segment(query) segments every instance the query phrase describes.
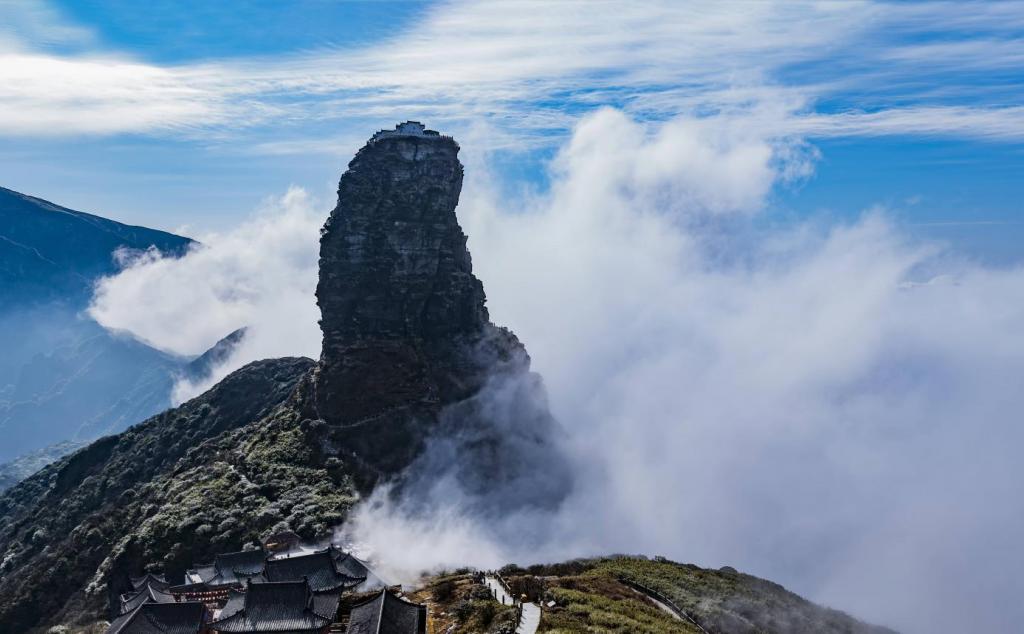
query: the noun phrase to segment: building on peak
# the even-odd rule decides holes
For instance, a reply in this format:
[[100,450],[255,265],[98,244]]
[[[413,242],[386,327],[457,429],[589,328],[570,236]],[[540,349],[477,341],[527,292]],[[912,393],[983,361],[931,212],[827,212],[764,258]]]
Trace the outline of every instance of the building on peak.
[[386,138],[405,137],[434,138],[452,140],[452,138],[446,135],[441,135],[438,131],[427,129],[425,125],[417,121],[410,120],[396,125],[395,129],[391,130],[381,130],[374,134],[368,142],[373,143]]

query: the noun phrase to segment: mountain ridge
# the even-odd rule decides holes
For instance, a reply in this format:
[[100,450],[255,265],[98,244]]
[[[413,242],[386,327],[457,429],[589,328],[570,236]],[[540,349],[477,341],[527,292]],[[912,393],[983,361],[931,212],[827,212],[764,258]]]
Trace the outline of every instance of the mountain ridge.
[[0,463],[14,460],[26,452],[39,451],[65,440],[86,440],[119,430],[168,408],[176,377],[188,360],[158,350],[127,335],[109,332],[85,314],[95,281],[102,276],[115,274],[122,267],[117,255],[120,249],[139,251],[155,248],[171,256],[182,255],[196,244],[192,239],[161,231],[129,225],[64,207],[43,199],[0,187],[0,430],[7,440],[0,448]]
[[[192,239],[144,227],[124,224],[92,214],[71,209],[37,197],[0,187],[0,294],[0,300],[41,303],[56,299],[78,303],[88,298],[91,282],[98,277],[116,272],[117,268],[113,255],[119,248],[143,250],[153,247],[168,255],[181,255],[195,243]],[[33,275],[29,265],[33,263],[41,268]]]

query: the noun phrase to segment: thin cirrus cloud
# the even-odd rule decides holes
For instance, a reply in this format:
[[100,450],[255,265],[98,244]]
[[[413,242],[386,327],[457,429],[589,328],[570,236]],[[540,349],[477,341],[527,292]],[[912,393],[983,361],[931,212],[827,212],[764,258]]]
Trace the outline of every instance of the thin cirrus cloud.
[[[387,120],[410,112],[450,128],[481,119],[516,143],[543,142],[567,134],[579,114],[610,103],[640,118],[665,119],[681,114],[779,112],[764,124],[778,126],[778,133],[825,136],[932,135],[1018,140],[1024,135],[1020,109],[1006,106],[1004,62],[1024,56],[1020,3],[967,7],[951,3],[905,6],[871,2],[800,4],[768,1],[741,5],[704,2],[600,3],[446,2],[433,7],[421,21],[380,42],[357,48],[326,48],[267,59],[160,65],[109,54],[58,54],[21,44],[0,49],[0,134],[11,136],[130,133],[241,136],[273,124],[276,138],[256,144],[274,153],[317,149],[306,127],[335,120]],[[37,11],[27,23],[53,23],[52,12]],[[827,111],[814,108],[825,99],[832,104]]]

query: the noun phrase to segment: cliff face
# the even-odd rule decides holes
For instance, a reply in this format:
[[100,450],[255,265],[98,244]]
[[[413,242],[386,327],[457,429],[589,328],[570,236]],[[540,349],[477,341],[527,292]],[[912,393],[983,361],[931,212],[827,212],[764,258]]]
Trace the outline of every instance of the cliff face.
[[315,381],[316,415],[334,426],[346,427],[346,438],[360,461],[385,476],[408,465],[436,425],[443,408],[475,395],[495,376],[528,373],[530,357],[512,333],[490,324],[482,283],[474,276],[466,239],[455,214],[464,175],[456,142],[411,122],[377,134],[357,154],[339,183],[339,201],[322,231],[317,299],[322,311],[323,350]]

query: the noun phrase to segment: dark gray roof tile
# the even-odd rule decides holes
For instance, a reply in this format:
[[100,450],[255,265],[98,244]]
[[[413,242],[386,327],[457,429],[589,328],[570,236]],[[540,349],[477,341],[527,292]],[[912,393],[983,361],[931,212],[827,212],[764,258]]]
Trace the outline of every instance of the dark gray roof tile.
[[336,590],[356,586],[365,581],[365,576],[361,577],[350,576],[339,570],[331,551],[325,550],[308,554],[283,558],[271,559],[267,561],[263,576],[269,582],[307,580],[313,591],[321,591]]
[[125,594],[121,596],[121,601],[120,614],[126,614],[136,609],[141,605],[149,603],[174,603],[176,600],[172,594],[162,591],[152,586],[147,586],[142,589],[134,593]]
[[426,626],[426,607],[411,603],[397,597],[385,589],[372,599],[353,607],[350,616],[347,634],[424,634]]
[[[318,614],[317,608],[329,607],[331,601],[324,599],[318,601],[306,581],[294,582],[276,582],[252,583],[248,585],[240,609],[211,623],[211,627],[219,632],[233,633],[286,632],[294,634],[316,633],[333,621],[333,615]],[[237,608],[237,602],[232,608]]]
[[107,634],[197,634],[203,629],[206,619],[206,607],[200,603],[187,602],[166,604],[154,603],[147,603],[140,606],[133,611],[118,618],[108,627]]

